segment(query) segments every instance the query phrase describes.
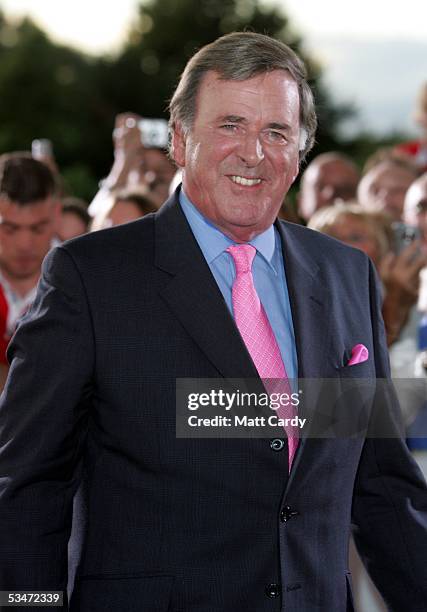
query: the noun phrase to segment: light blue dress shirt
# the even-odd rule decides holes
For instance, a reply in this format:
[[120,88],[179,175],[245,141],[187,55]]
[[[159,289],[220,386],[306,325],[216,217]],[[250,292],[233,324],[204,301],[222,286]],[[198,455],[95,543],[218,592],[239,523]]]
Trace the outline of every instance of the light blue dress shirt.
[[[252,245],[257,249],[252,268],[254,284],[278,343],[289,379],[297,377],[297,359],[295,339],[280,236],[273,225],[248,243]],[[181,189],[179,197],[180,204],[188,222],[232,315],[233,315],[232,296],[232,287],[235,276],[235,270],[233,258],[226,250],[230,245],[236,244],[201,214]]]

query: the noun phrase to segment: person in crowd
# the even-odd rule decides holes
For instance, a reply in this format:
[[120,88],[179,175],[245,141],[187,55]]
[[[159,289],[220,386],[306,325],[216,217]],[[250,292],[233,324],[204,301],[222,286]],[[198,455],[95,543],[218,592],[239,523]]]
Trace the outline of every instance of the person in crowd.
[[427,263],[427,257],[418,252],[418,243],[406,246],[399,254],[392,253],[394,237],[389,218],[381,212],[363,210],[357,203],[348,203],[327,207],[317,212],[310,221],[308,227],[329,235],[365,252],[374,262],[383,284],[383,303],[382,310],[387,336],[387,342],[390,347],[398,338],[407,321],[412,308],[417,301],[419,293],[419,275],[421,270]]
[[313,215],[308,223],[308,227],[326,234],[363,251],[371,258],[378,269],[385,256],[390,252],[392,247],[391,240],[392,234],[388,218],[381,213],[363,210],[357,202],[352,201],[345,203],[340,203],[322,208]]
[[143,136],[139,127],[139,123],[142,118],[134,113],[127,112],[117,115],[113,132],[114,152],[114,163],[107,178],[102,181],[100,189],[89,206],[89,212],[92,217],[102,214],[108,209],[111,203],[111,196],[124,189],[141,192],[158,207],[162,204],[168,196],[169,186],[176,172],[176,168],[166,153],[165,149],[154,146],[147,146],[143,141]]
[[405,223],[409,226],[417,228],[419,232],[419,236],[421,243],[421,248],[427,252],[427,171],[411,184],[408,190],[405,197],[403,218]]
[[88,205],[85,201],[79,198],[69,196],[62,199],[62,205],[60,218],[58,223],[57,236],[60,241],[63,241],[85,234],[89,229],[91,218],[87,210]]
[[416,164],[422,172],[427,172],[427,82],[421,86],[417,99],[414,114],[414,119],[420,129],[420,138],[416,140],[399,144],[396,148],[396,151],[404,153],[411,156]]
[[[427,343],[426,334],[427,304],[427,265],[420,273],[420,289],[418,302],[411,315],[406,332],[399,347],[400,351],[393,356],[393,365],[399,359],[398,363],[404,366],[412,366],[412,372],[416,376],[427,380]],[[410,227],[414,227],[419,233],[420,247],[427,255],[427,171],[417,179],[409,188],[405,198],[404,211],[404,221]],[[425,475],[427,475],[427,401],[424,394],[424,404],[411,425],[408,443],[415,453],[418,461],[422,467]]]
[[[411,309],[407,323],[401,332],[397,341],[390,350],[390,358],[393,375],[398,378],[412,378],[421,374],[417,371],[418,336],[420,324],[423,314],[427,312],[427,270],[425,266],[420,272],[419,290],[417,294],[418,299]],[[412,183],[405,196],[403,219],[409,228],[415,228],[419,233],[419,237],[412,243],[413,257],[419,256],[423,253],[425,258],[427,253],[426,229],[427,225],[427,174],[424,174]]]
[[373,168],[379,164],[386,161],[396,162],[398,164],[403,164],[404,166],[408,166],[413,173],[417,175],[419,174],[419,170],[409,155],[390,146],[385,146],[377,149],[365,159],[362,169],[362,177]]
[[328,152],[316,156],[307,167],[301,177],[300,191],[298,195],[298,213],[306,223],[319,208],[333,204],[337,201],[345,202],[355,198],[358,183],[360,176],[359,170],[352,160],[344,154],[336,152]]
[[[0,408],[0,557],[0,589],[65,589],[70,578],[71,610],[181,610],[202,612],[352,610],[352,599],[348,563],[348,542],[351,525],[364,560],[391,608],[422,612],[427,598],[427,488],[395,427],[392,403],[383,415],[390,438],[367,437],[339,439],[303,437],[288,420],[275,438],[223,439],[223,432],[210,439],[177,437],[176,395],[181,385],[214,379],[221,385],[230,379],[254,379],[258,386],[275,380],[289,390],[292,378],[383,378],[390,374],[374,269],[366,254],[299,225],[277,221],[277,214],[305,156],[313,144],[316,124],[314,103],[302,61],[282,42],[254,32],[235,32],[201,48],[188,62],[170,103],[171,155],[182,171],[182,185],[157,213],[118,227],[89,234],[59,246],[47,258],[36,302],[19,326],[9,349],[12,365]],[[67,552],[72,516],[73,534]]]
[[111,198],[110,207],[105,211],[98,214],[93,220],[91,230],[93,231],[118,225],[136,220],[149,213],[155,212],[157,209],[156,205],[146,196],[138,192],[126,191],[121,191],[116,196]]
[[8,153],[0,156],[0,387],[3,387],[8,368],[6,356],[6,349],[20,316],[24,313],[34,299],[43,259],[50,248],[55,235],[60,209],[54,176],[45,164],[32,158],[28,153]]
[[406,192],[411,184],[418,176],[419,172],[415,165],[409,160],[397,155],[390,154],[373,165],[370,163],[369,170],[362,176],[357,189],[357,198],[361,206],[367,210],[382,211],[387,213],[396,222],[400,222],[402,218],[404,200]]

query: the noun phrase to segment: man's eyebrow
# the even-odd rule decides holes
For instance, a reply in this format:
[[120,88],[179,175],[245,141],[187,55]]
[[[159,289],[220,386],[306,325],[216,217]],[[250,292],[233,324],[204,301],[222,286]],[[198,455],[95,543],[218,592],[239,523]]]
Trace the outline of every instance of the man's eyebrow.
[[32,231],[45,227],[49,223],[49,219],[43,219],[35,223],[30,224],[26,227]]
[[[237,124],[247,123],[248,120],[244,117],[236,115],[225,115],[218,118],[219,123],[239,123]],[[275,122],[271,122],[263,129],[268,129],[279,130],[285,132],[291,131],[291,126],[285,123]]]
[[24,224],[15,223],[11,221],[3,219],[0,216],[0,225],[4,227],[7,227],[11,229],[15,229],[26,228],[31,230],[36,229],[37,229],[46,225],[49,223],[49,219],[44,219],[39,221],[35,223],[29,224],[28,225]]
[[241,123],[248,122],[246,121],[248,120],[241,116],[233,115],[225,115],[218,118],[219,123],[220,122]]
[[268,129],[272,129],[277,130],[284,131],[286,132],[291,131],[291,126],[287,124],[275,122],[271,122],[265,127]]

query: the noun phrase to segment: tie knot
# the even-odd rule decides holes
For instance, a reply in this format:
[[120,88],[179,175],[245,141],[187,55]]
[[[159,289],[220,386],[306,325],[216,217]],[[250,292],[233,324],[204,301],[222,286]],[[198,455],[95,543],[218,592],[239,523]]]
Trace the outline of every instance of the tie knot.
[[239,274],[251,271],[252,264],[254,257],[256,253],[256,249],[252,245],[246,244],[241,244],[228,247],[226,252],[229,252],[233,258],[235,265],[236,273]]

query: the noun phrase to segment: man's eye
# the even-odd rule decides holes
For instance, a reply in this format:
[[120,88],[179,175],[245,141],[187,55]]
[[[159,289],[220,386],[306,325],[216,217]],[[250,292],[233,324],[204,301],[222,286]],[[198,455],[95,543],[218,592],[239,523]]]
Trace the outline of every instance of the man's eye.
[[286,136],[282,133],[278,131],[274,130],[269,130],[265,135],[267,139],[271,142],[273,142],[279,144],[285,144],[287,141]]
[[0,227],[4,234],[8,235],[12,235],[16,232],[16,228],[8,226],[9,225],[1,225]]
[[235,124],[231,124],[232,123],[228,124],[224,124],[220,126],[220,127],[226,131],[233,131],[237,130],[237,126]]

